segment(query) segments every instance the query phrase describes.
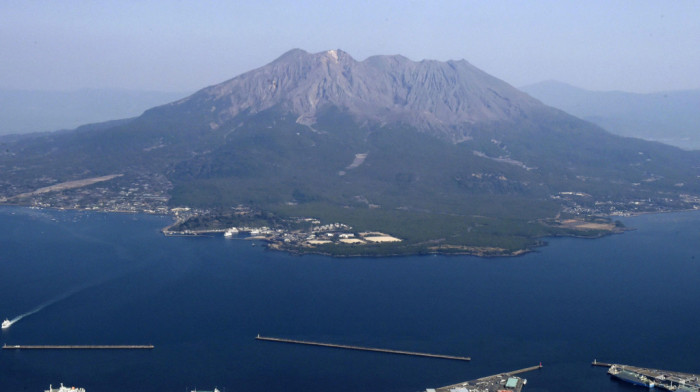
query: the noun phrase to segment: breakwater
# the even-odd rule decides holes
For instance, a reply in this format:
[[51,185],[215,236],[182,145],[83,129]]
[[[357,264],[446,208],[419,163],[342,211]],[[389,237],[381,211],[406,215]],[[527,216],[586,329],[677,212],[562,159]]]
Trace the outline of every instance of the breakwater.
[[341,349],[365,351],[377,352],[393,354],[414,356],[434,358],[465,361],[471,361],[470,357],[453,356],[449,355],[436,354],[407,351],[389,349],[348,345],[298,340],[270,337],[266,337],[258,335],[255,340],[276,342],[316,346],[327,347]]
[[154,345],[3,345],[2,349],[9,350],[72,350],[95,349],[115,349],[122,350],[145,349],[154,349]]

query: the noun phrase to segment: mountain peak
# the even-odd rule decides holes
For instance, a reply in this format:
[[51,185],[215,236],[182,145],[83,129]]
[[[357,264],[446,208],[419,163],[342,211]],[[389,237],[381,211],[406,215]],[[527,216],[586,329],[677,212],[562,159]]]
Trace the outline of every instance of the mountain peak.
[[295,48],[286,52],[279,57],[275,60],[272,62],[277,62],[285,60],[297,59],[310,54],[303,49]]
[[355,61],[349,54],[339,49],[332,49],[317,53],[310,53],[302,49],[296,48],[286,52],[268,65],[275,64],[295,62],[323,61],[323,59],[330,60],[335,63],[337,63],[348,60]]
[[464,60],[443,62],[435,60],[413,61],[401,55],[373,56],[358,62],[344,51],[337,49],[312,54],[300,49],[292,49],[269,64],[241,75],[223,83],[202,90],[190,97],[170,105],[194,105],[209,109],[207,117],[212,127],[218,127],[242,113],[256,113],[275,107],[296,116],[298,124],[313,125],[318,111],[329,106],[338,107],[364,122],[368,121],[380,124],[404,123],[422,130],[436,131],[448,139],[459,140],[463,135],[454,135],[454,129],[467,127],[479,122],[510,121],[525,116],[533,108],[541,104],[508,84],[481,71]]

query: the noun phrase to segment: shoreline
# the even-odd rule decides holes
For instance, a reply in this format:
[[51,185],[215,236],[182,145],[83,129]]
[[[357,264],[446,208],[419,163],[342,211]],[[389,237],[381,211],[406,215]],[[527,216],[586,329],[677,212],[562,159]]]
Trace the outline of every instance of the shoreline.
[[[240,240],[256,240],[265,241],[265,249],[284,252],[298,256],[309,255],[316,255],[337,258],[352,258],[361,257],[370,258],[416,256],[471,256],[483,258],[516,257],[535,252],[537,248],[547,246],[546,238],[559,238],[564,237],[586,239],[597,239],[636,230],[636,228],[623,227],[605,232],[599,232],[593,235],[573,234],[554,234],[542,237],[536,237],[537,243],[530,247],[509,251],[495,252],[485,251],[484,249],[497,249],[492,247],[474,247],[482,250],[456,250],[464,246],[454,245],[453,251],[443,251],[427,248],[412,252],[392,252],[377,254],[370,252],[362,252],[334,253],[310,247],[287,247],[283,242],[275,241],[263,236],[249,237],[235,237],[231,239]],[[150,211],[110,210],[83,209],[54,207],[40,207],[4,202],[0,206],[45,210],[90,212],[103,213],[132,214],[142,214],[173,218],[172,223],[159,230],[165,237],[201,237],[212,238],[224,232],[228,229],[205,229],[180,232],[169,230],[182,221],[173,212],[166,213]],[[604,217],[609,219],[620,218],[630,218],[645,215],[679,213],[700,211],[696,208],[669,211],[637,212],[620,215],[610,215]]]

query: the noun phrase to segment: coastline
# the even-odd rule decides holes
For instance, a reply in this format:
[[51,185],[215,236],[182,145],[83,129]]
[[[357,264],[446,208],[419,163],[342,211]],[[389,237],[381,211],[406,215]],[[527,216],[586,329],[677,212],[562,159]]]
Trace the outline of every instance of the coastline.
[[[299,256],[308,255],[317,255],[337,258],[376,257],[398,257],[424,255],[429,256],[435,255],[444,256],[473,256],[483,258],[516,257],[535,252],[537,248],[543,247],[549,244],[543,239],[548,238],[567,237],[585,239],[597,239],[637,229],[624,227],[607,232],[599,232],[592,235],[562,233],[536,238],[537,242],[531,247],[509,250],[503,248],[451,245],[428,247],[413,251],[402,252],[392,251],[379,253],[375,252],[354,252],[361,249],[359,245],[352,248],[353,252],[331,252],[311,246],[287,246],[282,242],[273,240],[264,236],[243,237],[237,236],[231,237],[232,240],[258,240],[264,242],[266,249],[283,252]],[[185,236],[214,238],[224,233],[227,229],[193,230],[187,233],[168,231],[177,222],[160,229],[164,236]]]
[[[546,238],[565,237],[588,239],[595,239],[614,234],[620,234],[634,229],[625,227],[614,221],[610,215],[578,219],[539,221],[543,225],[549,227],[554,231],[550,234],[530,238],[531,245],[524,247],[511,249],[486,245],[467,245],[456,243],[443,243],[439,240],[425,240],[418,243],[407,243],[395,237],[396,241],[379,243],[362,242],[365,233],[358,233],[349,226],[338,223],[326,225],[337,228],[342,226],[348,233],[340,233],[344,230],[334,229],[325,232],[276,229],[266,227],[230,227],[237,233],[251,233],[252,237],[241,237],[237,234],[227,237],[233,239],[254,239],[263,241],[268,249],[296,255],[318,255],[341,258],[364,257],[390,257],[420,255],[473,256],[484,258],[515,257],[533,252],[538,248],[547,245]],[[228,228],[222,228],[174,230],[177,226],[186,222],[186,218],[176,217],[175,221],[161,230],[165,236],[217,236],[227,232]],[[338,238],[350,238],[354,243],[344,242]],[[374,232],[379,235],[393,237],[389,234]]]
[[[313,246],[289,246],[283,242],[264,235],[249,237],[234,237],[232,239],[259,240],[264,242],[266,249],[284,252],[296,255],[317,255],[340,258],[371,257],[397,257],[417,255],[462,256],[473,256],[482,258],[517,257],[536,251],[536,249],[547,245],[546,238],[567,237],[585,239],[596,239],[637,229],[617,226],[612,230],[583,232],[579,233],[556,233],[541,237],[536,237],[533,246],[511,250],[498,247],[454,245],[430,246],[422,248],[411,244],[394,245],[380,244],[385,248],[379,249],[376,246],[363,252],[360,245],[340,245],[337,252],[333,252]],[[139,211],[131,210],[82,209],[76,208],[33,206],[5,202],[0,204],[2,206],[36,209],[51,209],[59,211],[74,211],[127,214],[145,214],[172,218],[173,222],[160,230],[164,236],[185,236],[213,238],[226,232],[227,228],[216,228],[181,231],[175,231],[171,229],[187,220],[179,217],[177,213],[171,210],[166,213],[146,210]],[[611,220],[617,217],[632,217],[645,215],[700,211],[700,209],[693,208],[680,210],[628,213],[603,217]]]

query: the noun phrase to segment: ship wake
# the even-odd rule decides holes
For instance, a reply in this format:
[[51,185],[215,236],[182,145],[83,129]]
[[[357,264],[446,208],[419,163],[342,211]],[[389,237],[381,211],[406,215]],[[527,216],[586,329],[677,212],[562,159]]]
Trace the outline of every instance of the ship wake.
[[19,315],[9,321],[8,327],[19,321],[24,318],[34,314],[44,309],[49,306],[50,306],[71,296],[85,288],[81,287],[70,291],[61,295],[41,304],[33,309],[25,313]]

